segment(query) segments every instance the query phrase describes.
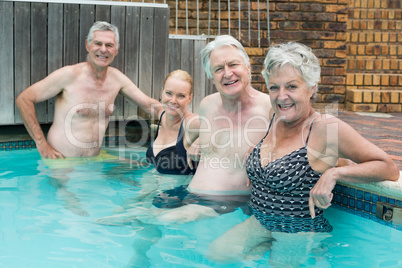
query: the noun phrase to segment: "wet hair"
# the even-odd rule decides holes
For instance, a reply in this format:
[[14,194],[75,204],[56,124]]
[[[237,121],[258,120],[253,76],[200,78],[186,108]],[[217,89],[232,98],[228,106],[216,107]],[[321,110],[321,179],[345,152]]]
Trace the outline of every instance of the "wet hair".
[[119,41],[119,32],[117,27],[116,26],[104,21],[98,21],[94,23],[90,29],[88,34],[87,39],[88,44],[90,44],[93,38],[93,33],[96,31],[112,31],[115,35],[116,46],[118,49]]
[[269,48],[268,52],[264,61],[263,71],[261,72],[268,87],[270,74],[275,74],[277,70],[278,70],[288,65],[293,67],[296,70],[300,72],[302,77],[306,83],[308,87],[316,86],[315,92],[313,96],[314,98],[316,96],[318,89],[318,83],[320,79],[320,74],[321,70],[319,61],[312,51],[312,49],[302,44],[295,42],[286,42],[288,43],[277,44]]
[[193,80],[189,73],[183,70],[175,70],[168,74],[165,79],[163,85],[163,90],[165,87],[166,81],[170,78],[176,78],[181,80],[190,84],[190,95],[194,94],[193,93]]
[[213,76],[211,72],[210,56],[213,51],[219,48],[226,46],[231,46],[238,49],[242,57],[247,68],[250,66],[250,60],[244,48],[240,42],[233,37],[229,35],[220,35],[222,36],[217,36],[214,41],[212,41],[206,45],[206,47],[201,50],[201,57],[203,66],[208,78],[211,79]]

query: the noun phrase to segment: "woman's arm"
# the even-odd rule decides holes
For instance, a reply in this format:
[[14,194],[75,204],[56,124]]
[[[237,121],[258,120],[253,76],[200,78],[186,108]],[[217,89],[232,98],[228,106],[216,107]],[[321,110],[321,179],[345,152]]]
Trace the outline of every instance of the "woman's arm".
[[321,121],[318,125],[321,130],[326,135],[315,135],[315,137],[321,137],[326,145],[326,151],[330,154],[339,154],[332,156],[340,157],[351,160],[357,164],[348,164],[327,169],[310,192],[310,200],[309,202],[311,215],[314,217],[314,206],[325,208],[329,207],[332,199],[332,190],[335,186],[336,182],[340,181],[356,183],[360,183],[377,182],[386,180],[395,181],[399,179],[399,169],[389,155],[375,145],[364,138],[350,126],[336,117]]

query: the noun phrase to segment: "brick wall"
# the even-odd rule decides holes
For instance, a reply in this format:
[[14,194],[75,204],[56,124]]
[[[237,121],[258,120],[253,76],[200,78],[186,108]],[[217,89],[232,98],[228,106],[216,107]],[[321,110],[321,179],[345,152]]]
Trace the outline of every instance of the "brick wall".
[[[317,106],[325,106],[331,103],[357,111],[400,111],[402,101],[401,92],[401,56],[402,51],[401,44],[401,0],[269,0],[270,36],[268,36],[267,9],[267,2],[253,0],[240,2],[240,16],[239,14],[239,1],[230,0],[230,12],[228,12],[228,1],[220,0],[220,21],[218,14],[218,1],[198,0],[198,22],[197,18],[197,0],[182,1],[178,1],[178,15],[176,21],[176,1],[165,1],[170,7],[170,34],[209,35],[230,34],[241,41],[251,58],[253,87],[266,93],[266,86],[260,74],[266,50],[269,46],[269,39],[273,43],[294,40],[312,47],[321,61],[322,75],[317,102]],[[156,4],[164,1],[156,0]],[[240,19],[240,35],[239,32],[239,17]],[[250,35],[248,30],[250,25]]]
[[348,15],[347,62],[347,77],[346,81],[347,97],[346,105],[347,109],[355,111],[384,112],[401,112],[402,104],[402,16],[402,0],[350,0]]

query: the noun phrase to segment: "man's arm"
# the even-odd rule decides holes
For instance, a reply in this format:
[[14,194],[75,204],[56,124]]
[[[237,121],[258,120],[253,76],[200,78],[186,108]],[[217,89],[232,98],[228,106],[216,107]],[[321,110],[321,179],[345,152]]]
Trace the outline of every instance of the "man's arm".
[[[187,151],[187,162],[192,169],[193,167],[192,161],[198,162],[201,158],[201,146],[199,138],[200,136],[200,132],[211,132],[209,125],[209,121],[206,116],[207,112],[211,111],[212,107],[216,103],[214,100],[212,95],[207,95],[209,96],[204,97],[200,103],[199,108],[199,115],[195,114],[188,120],[186,119],[187,123],[185,129],[185,135],[184,146]],[[200,130],[201,125],[201,121],[206,128]]]
[[200,150],[198,145],[199,129],[200,125],[199,120],[199,115],[197,114],[192,114],[187,116],[186,116],[183,126],[184,126],[184,130],[183,145],[187,152],[187,162],[191,169],[195,168],[194,167],[192,161],[199,161],[200,157]]
[[141,91],[128,77],[121,73],[121,79],[124,86],[122,88],[120,92],[123,95],[128,98],[132,101],[144,111],[149,114],[155,118],[159,118],[158,117],[160,113],[163,108],[162,104],[158,101],[148,96]]
[[65,158],[62,154],[53,148],[47,143],[46,139],[37,119],[35,108],[34,104],[44,101],[53,97],[62,91],[62,87],[57,86],[66,79],[65,78],[64,74],[66,70],[65,68],[56,71],[47,77],[24,90],[16,99],[16,104],[20,112],[24,124],[29,134],[35,142],[40,155],[45,158]]

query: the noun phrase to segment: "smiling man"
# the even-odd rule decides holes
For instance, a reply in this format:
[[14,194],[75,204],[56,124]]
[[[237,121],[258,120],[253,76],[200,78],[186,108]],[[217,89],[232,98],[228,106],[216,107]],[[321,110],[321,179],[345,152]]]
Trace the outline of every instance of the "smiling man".
[[[166,210],[155,210],[156,223],[180,223],[217,216],[221,214],[230,213],[239,207],[243,208],[247,206],[250,194],[251,186],[246,173],[245,162],[249,150],[255,146],[265,135],[270,121],[270,113],[271,107],[269,95],[256,90],[251,85],[251,68],[249,58],[241,43],[231,36],[223,35],[217,37],[201,51],[201,55],[203,66],[208,78],[214,83],[217,93],[206,96],[201,102],[199,108],[200,127],[197,145],[201,152],[196,173],[187,188],[176,189],[160,195],[154,200],[153,205],[160,208],[170,208]],[[175,208],[164,206],[177,198],[181,200]],[[188,154],[198,155],[191,151],[197,146],[193,146],[189,148]]]
[[[88,52],[88,61],[58,69],[42,80],[30,86],[19,95],[16,102],[22,117],[24,124],[34,141],[41,156],[45,158],[54,158],[95,156],[99,154],[102,141],[111,116],[113,112],[113,107],[117,94],[122,94],[130,99],[143,110],[156,116],[161,108],[157,101],[147,96],[125,75],[115,68],[110,66],[119,50],[119,36],[117,27],[106,22],[99,21],[94,23],[90,29],[86,42],[86,48]],[[44,101],[55,96],[55,110],[53,123],[49,131],[46,139],[36,117],[34,104]]]
[[200,124],[199,143],[201,151],[201,159],[194,177],[189,186],[189,191],[202,194],[223,195],[248,195],[250,188],[244,164],[248,150],[257,143],[265,135],[269,122],[269,112],[271,108],[269,96],[251,87],[251,69],[248,55],[239,41],[228,35],[221,35],[207,45],[201,52],[202,62],[208,78],[212,80],[218,92],[205,97],[200,104]]

